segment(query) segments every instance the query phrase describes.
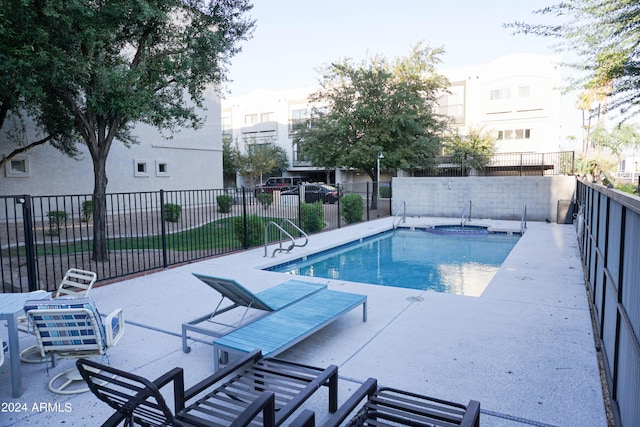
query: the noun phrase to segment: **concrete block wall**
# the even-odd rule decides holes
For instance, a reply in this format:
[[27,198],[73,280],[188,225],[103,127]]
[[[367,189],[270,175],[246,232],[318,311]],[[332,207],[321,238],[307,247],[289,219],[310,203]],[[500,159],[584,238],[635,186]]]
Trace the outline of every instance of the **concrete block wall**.
[[546,221],[556,222],[558,213],[557,209],[559,200],[572,200],[576,185],[575,176],[507,176],[505,177],[460,177],[416,178],[404,177],[392,178],[393,202],[392,209],[394,214],[400,209],[403,200],[406,204],[406,213],[410,216],[435,216],[460,218],[471,201],[471,218],[476,219],[520,220],[526,204],[527,219],[533,221]]

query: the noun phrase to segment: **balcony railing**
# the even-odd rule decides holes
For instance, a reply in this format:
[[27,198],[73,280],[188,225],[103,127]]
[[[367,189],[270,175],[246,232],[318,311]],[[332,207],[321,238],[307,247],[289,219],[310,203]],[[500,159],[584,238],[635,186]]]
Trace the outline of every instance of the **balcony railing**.
[[420,167],[415,168],[411,170],[412,175],[425,177],[448,176],[502,176],[569,175],[574,172],[575,155],[573,151],[545,153],[504,153],[494,154],[488,162],[480,162],[469,156],[440,156],[430,160]]

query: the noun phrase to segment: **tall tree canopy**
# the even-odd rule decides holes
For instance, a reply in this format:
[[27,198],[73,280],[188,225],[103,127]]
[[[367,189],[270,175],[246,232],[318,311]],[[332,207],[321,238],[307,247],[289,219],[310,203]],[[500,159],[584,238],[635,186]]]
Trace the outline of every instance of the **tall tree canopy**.
[[539,25],[519,22],[507,25],[522,33],[528,33],[558,39],[557,47],[561,50],[580,56],[579,64],[571,64],[585,71],[586,79],[580,83],[588,89],[602,93],[610,97],[608,108],[618,110],[626,118],[637,115],[640,111],[639,107],[640,101],[640,3],[636,0],[570,0],[536,11],[541,14],[556,18],[563,22]]
[[[44,42],[46,35],[42,34],[34,18],[36,10],[30,7],[30,2],[0,0],[0,129],[4,134],[5,147],[0,146],[1,154],[0,167],[17,155],[39,145],[49,142],[66,154],[73,156],[77,151],[75,143],[79,138],[68,115],[60,116],[57,110],[44,110],[46,97],[45,84],[51,64],[50,55],[40,49],[36,50],[36,46]],[[35,127],[35,132],[29,132],[29,127]]]
[[408,56],[390,61],[383,57],[377,56],[357,64],[344,60],[329,65],[323,70],[320,87],[309,99],[318,106],[313,109],[309,123],[296,126],[295,142],[301,145],[304,156],[314,164],[330,169],[345,167],[354,168],[367,172],[372,180],[376,182],[376,165],[379,152],[384,154],[383,165],[387,168],[409,168],[424,164],[427,159],[439,153],[446,120],[434,112],[437,99],[448,86],[447,79],[435,72],[435,67],[443,50],[425,47],[418,43]]
[[219,85],[224,82],[229,59],[240,50],[239,43],[250,35],[254,23],[243,16],[252,7],[247,0],[1,0],[3,38],[10,42],[1,59],[8,56],[10,65],[1,67],[3,78],[18,85],[16,92],[7,94],[4,85],[0,95],[14,101],[15,107],[28,107],[48,134],[55,136],[59,127],[71,129],[88,148],[93,162],[94,176],[94,226],[93,259],[102,261],[108,258],[106,242],[106,198],[107,181],[106,160],[114,139],[127,144],[137,142],[131,131],[136,122],[148,123],[162,131],[170,132],[180,127],[196,127],[201,123],[197,111],[202,107],[204,89],[210,85]]

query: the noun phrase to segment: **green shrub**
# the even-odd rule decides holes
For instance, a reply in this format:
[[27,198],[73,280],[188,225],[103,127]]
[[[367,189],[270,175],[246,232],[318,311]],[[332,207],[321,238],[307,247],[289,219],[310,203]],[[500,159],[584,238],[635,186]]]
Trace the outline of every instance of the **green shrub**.
[[312,204],[306,203],[301,204],[301,228],[307,233],[311,233],[319,231],[324,228],[324,211],[322,202],[319,201]]
[[93,201],[91,200],[86,200],[81,204],[82,220],[84,222],[88,222],[91,217],[92,217],[93,209]]
[[621,184],[615,187],[619,190],[627,193],[634,194],[638,193],[638,188],[636,185],[629,183],[625,183],[627,184]]
[[49,225],[48,234],[52,236],[59,236],[60,232],[66,225],[67,213],[64,211],[48,211],[47,216],[49,221]]
[[217,203],[218,207],[218,211],[221,213],[229,213],[233,204],[233,197],[229,195],[218,195],[216,198]]
[[181,206],[176,204],[168,203],[164,205],[164,221],[171,222],[175,223],[179,221],[181,214]]
[[364,210],[362,197],[356,194],[348,194],[343,196],[341,200],[341,206],[342,214],[345,220],[345,222],[349,224],[362,221],[363,219],[363,212]]
[[[248,246],[256,246],[264,243],[264,236],[265,224],[263,219],[256,215],[247,215],[247,242]],[[243,217],[239,216],[234,219],[234,233],[239,242],[244,245],[245,239],[245,234]]]
[[267,193],[261,193],[257,195],[257,196],[259,203],[266,209],[272,204],[273,200],[273,194]]

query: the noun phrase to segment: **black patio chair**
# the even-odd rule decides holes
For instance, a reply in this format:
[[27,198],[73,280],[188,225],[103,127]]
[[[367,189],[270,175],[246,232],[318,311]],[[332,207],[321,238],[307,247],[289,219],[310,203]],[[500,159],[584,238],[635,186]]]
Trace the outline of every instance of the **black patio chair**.
[[345,425],[352,426],[384,426],[445,427],[459,426],[468,427],[479,427],[480,411],[480,402],[472,400],[466,405],[446,401],[397,389],[386,387],[377,388],[377,379],[370,378],[325,422],[324,427],[335,427],[341,425],[366,397],[366,401]]
[[[325,369],[274,359],[262,359],[260,351],[256,350],[186,390],[184,388],[183,369],[175,368],[154,381],[85,359],[77,360],[77,366],[82,376],[96,396],[117,411],[102,426],[116,426],[124,422],[125,426],[139,425],[144,426],[168,425],[175,426],[242,426],[256,423],[269,427],[282,425],[320,386],[328,386],[329,412],[334,413],[337,408],[337,388],[338,384],[337,367],[332,365]],[[291,422],[299,426],[313,426],[314,415],[309,411],[304,411]],[[159,389],[173,382],[173,409],[169,406]]]

